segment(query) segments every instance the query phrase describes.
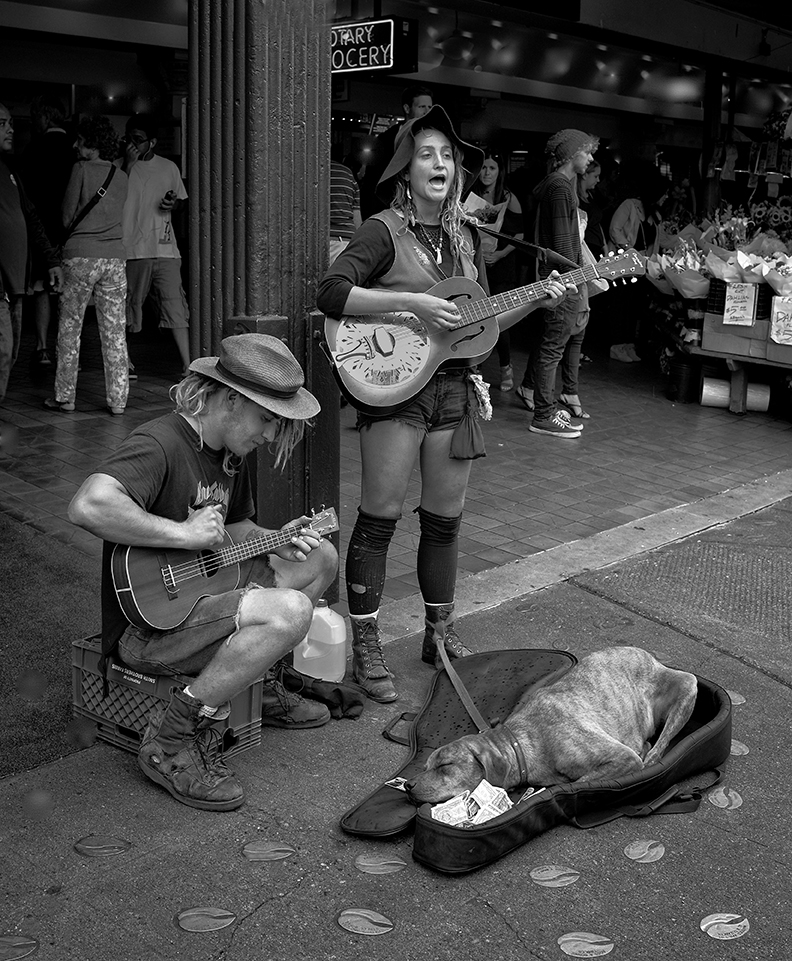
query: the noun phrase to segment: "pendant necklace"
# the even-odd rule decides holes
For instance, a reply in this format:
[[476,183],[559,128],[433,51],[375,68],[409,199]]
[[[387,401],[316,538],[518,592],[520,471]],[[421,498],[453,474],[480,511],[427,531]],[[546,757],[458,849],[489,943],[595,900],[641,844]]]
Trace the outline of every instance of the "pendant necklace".
[[443,237],[442,226],[438,225],[432,228],[432,232],[437,231],[436,236],[432,236],[426,226],[416,221],[415,225],[418,234],[418,238],[423,245],[432,252],[436,263],[439,267],[442,261],[442,255]]

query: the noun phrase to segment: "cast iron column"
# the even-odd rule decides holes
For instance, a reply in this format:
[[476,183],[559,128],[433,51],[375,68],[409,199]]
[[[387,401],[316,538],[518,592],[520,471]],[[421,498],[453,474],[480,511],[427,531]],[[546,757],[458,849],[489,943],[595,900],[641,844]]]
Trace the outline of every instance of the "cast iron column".
[[323,406],[314,428],[283,473],[272,473],[272,456],[262,450],[257,456],[257,491],[259,522],[275,528],[312,507],[337,506],[339,491],[339,399],[318,342],[322,319],[314,310],[316,285],[326,267],[329,226],[330,82],[329,0],[191,0],[189,29],[190,85],[187,140],[189,145],[190,273],[191,336],[193,355],[217,354],[221,337],[236,331],[260,331],[282,337],[305,368],[307,385]]

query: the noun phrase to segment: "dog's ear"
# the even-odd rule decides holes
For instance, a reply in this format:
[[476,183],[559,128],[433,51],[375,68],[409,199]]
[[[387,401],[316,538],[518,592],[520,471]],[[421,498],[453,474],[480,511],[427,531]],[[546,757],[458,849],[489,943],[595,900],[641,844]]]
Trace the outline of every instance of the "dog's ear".
[[468,748],[484,770],[484,776],[487,781],[494,786],[503,786],[508,772],[508,762],[490,743],[474,736],[468,743]]

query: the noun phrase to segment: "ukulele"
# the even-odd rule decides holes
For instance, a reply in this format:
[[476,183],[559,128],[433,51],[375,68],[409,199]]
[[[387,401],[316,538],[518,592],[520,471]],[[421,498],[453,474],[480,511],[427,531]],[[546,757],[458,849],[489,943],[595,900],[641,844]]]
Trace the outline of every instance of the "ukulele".
[[111,556],[111,570],[114,588],[123,613],[134,626],[159,630],[170,630],[183,623],[201,597],[213,596],[237,589],[240,577],[239,562],[274,550],[288,543],[297,532],[307,528],[321,535],[337,531],[339,527],[335,510],[330,508],[313,515],[308,523],[291,525],[235,544],[228,533],[224,531],[224,546],[219,549],[194,551],[178,549],[165,549],[116,545]]
[[[495,346],[499,333],[497,316],[545,298],[552,280],[548,279],[489,297],[480,285],[468,278],[452,277],[435,284],[426,293],[456,303],[461,319],[452,329],[430,333],[419,318],[408,312],[394,312],[343,317],[339,320],[325,318],[325,336],[334,374],[341,390],[353,406],[365,413],[379,415],[396,412],[409,404],[426,385],[440,366],[445,362],[486,356]],[[577,285],[600,278],[612,280],[634,278],[645,274],[645,258],[631,248],[618,256],[613,254],[597,263],[564,273],[561,280]]]

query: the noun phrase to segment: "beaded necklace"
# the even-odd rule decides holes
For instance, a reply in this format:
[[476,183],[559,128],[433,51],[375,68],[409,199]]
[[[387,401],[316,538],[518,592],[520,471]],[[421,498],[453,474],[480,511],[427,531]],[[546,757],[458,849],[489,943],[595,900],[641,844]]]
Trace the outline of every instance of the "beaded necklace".
[[441,225],[433,225],[429,227],[416,221],[413,228],[416,237],[423,246],[429,250],[432,254],[440,272],[445,280],[448,276],[442,269],[441,265],[443,252],[443,247],[446,239],[445,234]]

